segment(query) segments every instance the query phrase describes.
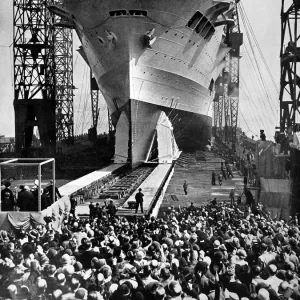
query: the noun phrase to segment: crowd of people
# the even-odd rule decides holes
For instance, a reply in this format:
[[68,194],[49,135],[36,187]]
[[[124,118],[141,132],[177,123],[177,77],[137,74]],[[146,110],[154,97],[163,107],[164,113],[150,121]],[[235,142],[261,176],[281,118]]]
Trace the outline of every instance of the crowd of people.
[[226,205],[214,201],[202,207],[189,206],[177,209],[171,207],[160,218],[146,217],[135,218],[131,220],[111,214],[93,215],[85,219],[78,219],[72,214],[66,215],[61,229],[54,231],[51,217],[44,218],[47,224],[13,232],[0,231],[0,298],[16,300],[42,300],[46,299],[57,300],[82,299],[87,300],[186,300],[190,299],[203,300],[281,300],[298,299],[300,294],[299,281],[299,261],[300,249],[298,220],[291,218],[289,222],[273,220],[258,207]]
[[[38,207],[38,180],[35,180],[34,184],[31,188],[25,185],[20,185],[18,191],[12,191],[10,187],[11,185],[10,181],[5,181],[2,183],[4,187],[1,191],[1,211],[22,211],[20,212],[28,211],[37,212],[39,208]],[[49,185],[42,189],[41,190],[41,210],[45,209],[53,203],[53,198],[56,202],[56,200],[62,197],[57,187],[55,187],[55,199],[53,196],[53,181],[50,181]]]

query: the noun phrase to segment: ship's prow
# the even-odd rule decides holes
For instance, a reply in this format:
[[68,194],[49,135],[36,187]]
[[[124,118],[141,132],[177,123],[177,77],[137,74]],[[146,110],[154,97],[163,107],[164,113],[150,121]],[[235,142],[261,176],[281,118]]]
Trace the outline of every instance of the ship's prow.
[[[231,8],[230,1],[165,0],[137,1],[132,0],[124,2],[119,0],[101,1],[65,0],[62,14],[72,19],[82,44],[82,53],[92,70],[109,108],[116,131],[116,144],[115,157],[116,161],[130,162],[134,166],[151,159],[161,162],[169,162],[169,158],[164,160],[160,155],[164,150],[157,145],[164,143],[165,148],[170,149],[164,153],[172,156],[176,151],[170,145],[178,143],[179,148],[198,148],[207,144],[211,134],[212,118],[209,114],[212,102],[214,83],[224,65],[224,57],[230,49],[224,42],[224,26],[228,21]],[[172,134],[158,134],[157,126],[161,123],[162,117],[165,125],[171,123]]]

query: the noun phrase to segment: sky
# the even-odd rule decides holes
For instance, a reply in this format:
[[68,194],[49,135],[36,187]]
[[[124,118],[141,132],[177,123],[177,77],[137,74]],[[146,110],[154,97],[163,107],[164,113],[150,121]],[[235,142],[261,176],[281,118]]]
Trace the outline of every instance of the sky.
[[[248,136],[255,135],[259,135],[259,130],[264,129],[268,139],[273,140],[275,128],[279,123],[279,103],[278,94],[265,67],[260,57],[258,48],[254,47],[254,51],[264,84],[268,91],[266,94],[265,90],[259,82],[259,74],[251,71],[253,62],[248,57],[247,53],[251,52],[249,44],[246,43],[246,48],[243,46],[241,50],[240,73],[241,86],[240,95],[238,124]],[[243,7],[251,25],[256,38],[278,89],[280,80],[280,64],[279,60],[280,42],[280,17],[281,1],[277,0],[241,0]],[[8,47],[12,44],[13,36],[12,28],[13,20],[13,0],[0,0],[0,89],[1,93],[0,97],[0,135],[14,136],[13,81],[13,64],[12,47]],[[91,110],[89,98],[88,73],[88,69],[81,58],[76,51],[79,45],[77,37],[74,41],[75,45],[74,50],[74,84],[77,88],[74,92],[75,96],[74,100],[75,134],[79,134],[88,130],[91,126]],[[107,116],[106,106],[103,100],[101,102],[101,113],[98,131],[102,132],[107,130],[106,120]]]

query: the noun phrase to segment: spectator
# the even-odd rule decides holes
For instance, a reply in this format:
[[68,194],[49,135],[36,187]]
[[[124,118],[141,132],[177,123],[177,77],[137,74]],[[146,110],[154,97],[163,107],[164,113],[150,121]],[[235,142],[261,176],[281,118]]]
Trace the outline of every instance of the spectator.
[[49,191],[48,189],[44,189],[41,196],[41,210],[44,210],[45,209],[52,204],[52,202],[50,196]]
[[53,200],[56,201],[57,201],[57,198],[62,198],[62,196],[59,191],[59,190],[56,185],[55,188],[55,193],[53,196],[53,180],[51,180],[48,187],[46,188],[49,192],[49,196],[50,196],[51,203],[54,203]]
[[6,187],[1,191],[1,211],[13,211],[15,203],[15,198],[13,193],[10,188],[9,188],[11,184],[9,181],[5,181],[3,185]]
[[235,203],[235,189],[231,189],[229,196],[231,203],[232,207]]
[[94,300],[142,300],[187,300],[191,299],[200,300],[286,300],[290,299],[297,300],[299,296],[298,269],[299,265],[299,228],[296,222],[287,223],[274,221],[259,209],[249,211],[249,207],[233,207],[215,202],[202,207],[191,205],[178,209],[172,208],[161,218],[149,218],[145,216],[135,220],[129,220],[110,214],[109,218],[105,216],[101,218],[79,219],[73,214],[64,222],[60,231],[54,231],[50,225],[46,227],[41,226],[9,233],[5,231],[0,232],[0,291],[2,299],[63,300],[75,299]]
[[110,216],[112,217],[116,214],[117,210],[116,206],[114,204],[113,200],[110,200],[110,202],[107,207],[107,211]]
[[35,200],[33,195],[28,186],[24,186],[24,189],[21,189],[18,196],[18,205],[20,209],[20,211],[29,211],[28,209],[32,207],[33,207],[34,204],[33,204]]
[[269,274],[269,278],[264,281],[271,286],[277,293],[278,291],[279,286],[281,283],[283,281],[276,276],[277,271],[277,267],[273,264],[270,264],[268,268]]
[[89,214],[91,218],[94,218],[95,216],[95,205],[94,207],[93,202],[90,202],[89,207]]

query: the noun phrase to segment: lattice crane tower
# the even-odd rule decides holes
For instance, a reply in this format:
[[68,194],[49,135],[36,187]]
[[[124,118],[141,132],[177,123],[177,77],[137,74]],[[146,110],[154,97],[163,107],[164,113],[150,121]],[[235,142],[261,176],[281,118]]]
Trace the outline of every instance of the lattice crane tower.
[[[236,139],[236,133],[238,116],[239,94],[239,70],[240,48],[243,42],[243,35],[240,31],[238,11],[237,5],[239,1],[237,0],[232,15],[232,19],[228,20],[226,27],[226,38],[225,43],[232,48],[225,58],[225,66],[222,74],[217,80],[215,84],[215,89],[216,91],[214,101],[214,125],[215,131],[214,133],[222,142],[224,137],[226,142],[232,142],[232,148],[235,149]],[[223,119],[224,121],[224,131],[223,128]]]
[[15,126],[16,150],[18,154],[27,156],[31,147],[34,132],[34,128],[38,128],[41,144],[46,153],[55,153],[56,140],[55,119],[55,89],[54,40],[53,17],[46,7],[44,0],[14,0],[13,5],[13,26],[14,24],[13,39],[14,71],[14,92]]
[[282,0],[281,21],[281,51],[280,49],[281,67],[280,96],[279,95],[280,103],[280,132],[283,133],[286,129],[291,134],[292,132],[299,131],[300,115],[299,109],[300,93],[300,55],[299,36],[300,28],[299,30],[300,20],[300,0]]
[[72,25],[51,13],[48,7],[54,5],[61,5],[60,0],[13,0],[13,26],[14,84],[15,92],[14,96],[16,152],[23,156],[31,155],[32,142],[34,129],[38,128],[43,154],[54,156],[56,149],[56,140],[66,140],[72,143],[73,137],[73,59],[72,51],[73,47],[72,30]]

